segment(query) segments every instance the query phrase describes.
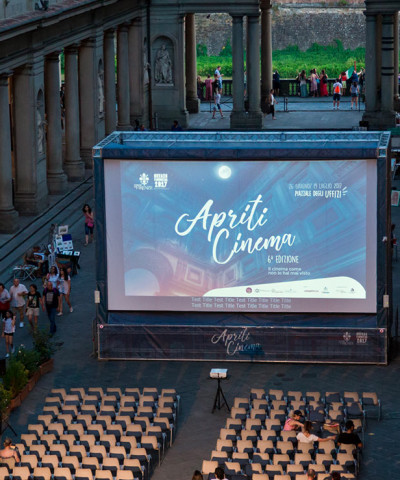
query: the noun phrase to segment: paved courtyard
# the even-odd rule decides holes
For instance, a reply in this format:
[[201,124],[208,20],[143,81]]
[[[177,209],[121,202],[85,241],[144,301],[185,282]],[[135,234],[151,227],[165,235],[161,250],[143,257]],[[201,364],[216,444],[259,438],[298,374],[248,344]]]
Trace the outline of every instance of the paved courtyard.
[[[73,277],[71,299],[74,309],[72,314],[64,312],[64,316],[57,318],[57,342],[64,342],[55,355],[55,367],[53,372],[43,377],[21,406],[11,415],[10,422],[20,436],[26,429],[26,425],[34,420],[41,410],[45,398],[51,388],[81,386],[103,386],[136,387],[155,386],[159,388],[175,387],[182,398],[182,408],[176,440],[161,466],[157,468],[152,478],[156,480],[186,480],[191,478],[194,469],[200,468],[203,459],[208,459],[215,446],[220,428],[224,425],[227,415],[225,409],[210,414],[216,387],[215,382],[207,378],[211,367],[228,367],[231,378],[222,386],[230,404],[235,396],[247,396],[251,387],[280,388],[285,390],[352,391],[376,391],[383,402],[383,419],[380,423],[371,419],[368,423],[360,480],[400,479],[400,452],[398,448],[400,421],[400,357],[394,358],[388,366],[274,364],[187,362],[133,362],[117,361],[101,362],[92,357],[93,347],[92,321],[95,315],[93,292],[95,288],[95,245],[83,246],[83,222],[80,209],[85,202],[93,203],[90,179],[84,184],[77,186],[75,197],[52,198],[50,202],[59,204],[36,221],[37,233],[8,236],[0,236],[0,258],[5,257],[0,264],[1,281],[9,283],[9,267],[16,262],[15,254],[6,254],[15,247],[19,257],[27,248],[36,243],[43,243],[47,237],[49,223],[70,224],[74,242],[74,248],[81,251],[81,268],[77,276]],[[29,345],[31,341],[27,326],[16,331],[15,345]],[[395,310],[399,302],[399,261],[393,264],[393,274],[395,289],[394,302]],[[400,210],[393,206],[393,221],[400,226]],[[39,321],[41,326],[48,326],[47,319],[42,312]],[[5,353],[4,343],[0,342],[0,356]],[[322,112],[321,115],[342,115],[337,112]],[[30,223],[25,219],[20,219],[23,225]],[[359,115],[349,111],[347,115]]]

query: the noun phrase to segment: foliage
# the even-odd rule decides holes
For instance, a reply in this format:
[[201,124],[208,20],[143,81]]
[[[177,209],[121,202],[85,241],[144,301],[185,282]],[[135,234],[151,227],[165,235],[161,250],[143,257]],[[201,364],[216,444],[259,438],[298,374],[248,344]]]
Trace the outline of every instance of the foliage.
[[0,383],[0,419],[3,419],[6,411],[10,403],[12,397],[11,392],[4,387],[3,383]]
[[55,346],[51,339],[50,335],[47,331],[38,329],[34,332],[33,337],[34,350],[38,353],[39,357],[39,364],[42,364],[50,359],[55,351]]
[[197,57],[202,56],[207,56],[208,54],[207,50],[207,46],[203,44],[197,44],[196,48],[197,56]]
[[[281,78],[294,78],[303,68],[308,74],[312,68],[316,68],[319,73],[324,68],[329,77],[336,77],[343,71],[354,65],[355,60],[358,68],[365,66],[365,48],[360,47],[353,50],[345,49],[341,41],[337,40],[332,45],[324,46],[315,43],[307,51],[301,51],[298,46],[290,46],[282,50],[277,50],[273,52],[273,69],[279,71]],[[225,78],[232,77],[232,56],[224,54],[223,56],[198,56],[197,61],[198,75],[205,77],[208,73],[212,76],[217,65],[221,65],[221,70]],[[226,51],[228,46],[226,46],[224,52]]]
[[10,391],[11,395],[11,398],[15,398],[22,390],[28,382],[28,372],[22,362],[21,362],[14,357],[9,361],[6,372],[3,379],[4,388]]
[[229,38],[224,46],[223,46],[219,55],[221,57],[232,57],[232,48],[231,43]]
[[30,350],[25,348],[24,345],[21,345],[15,357],[19,361],[23,364],[25,368],[28,372],[28,376],[30,379],[38,369],[40,364],[40,355],[38,351],[34,349]]

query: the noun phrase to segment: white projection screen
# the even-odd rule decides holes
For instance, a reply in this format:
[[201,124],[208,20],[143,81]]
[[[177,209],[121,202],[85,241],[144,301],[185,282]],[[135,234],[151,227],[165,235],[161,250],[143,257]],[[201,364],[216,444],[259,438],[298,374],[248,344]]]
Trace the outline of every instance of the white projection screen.
[[135,160],[104,160],[106,216],[108,308],[115,311],[289,312],[376,313],[376,223],[377,187],[376,160],[210,161]]

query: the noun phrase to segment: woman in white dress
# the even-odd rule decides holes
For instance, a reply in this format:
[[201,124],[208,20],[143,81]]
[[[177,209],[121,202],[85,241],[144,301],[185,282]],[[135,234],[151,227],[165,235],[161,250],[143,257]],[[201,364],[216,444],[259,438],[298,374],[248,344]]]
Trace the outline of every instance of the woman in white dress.
[[63,297],[69,307],[70,314],[73,312],[73,308],[70,302],[71,279],[65,268],[61,268],[60,271],[58,283],[58,289],[60,294],[59,297],[59,306],[57,315],[59,316],[63,315]]

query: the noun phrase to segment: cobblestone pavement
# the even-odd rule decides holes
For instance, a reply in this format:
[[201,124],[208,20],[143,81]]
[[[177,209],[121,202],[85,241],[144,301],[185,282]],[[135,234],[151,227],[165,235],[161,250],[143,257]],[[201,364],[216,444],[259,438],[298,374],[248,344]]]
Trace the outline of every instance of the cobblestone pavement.
[[[210,413],[216,388],[215,382],[207,378],[211,367],[228,367],[231,378],[222,386],[230,404],[235,396],[247,396],[251,387],[280,388],[285,390],[354,391],[376,391],[383,402],[383,421],[369,420],[365,440],[365,448],[360,476],[361,480],[391,479],[396,480],[400,479],[400,454],[398,448],[400,420],[400,381],[400,358],[396,358],[387,366],[273,364],[189,362],[154,362],[97,361],[91,355],[93,348],[92,321],[95,315],[93,292],[95,285],[94,261],[95,257],[95,245],[83,246],[83,222],[79,210],[76,206],[66,219],[64,211],[52,221],[59,223],[69,222],[76,249],[82,250],[81,267],[77,276],[73,277],[71,299],[75,311],[57,318],[58,333],[57,342],[64,342],[55,355],[55,367],[53,372],[43,377],[21,406],[11,415],[10,422],[19,435],[26,431],[26,425],[35,420],[35,416],[39,414],[49,390],[54,387],[91,386],[138,386],[175,387],[182,397],[182,408],[176,440],[161,466],[156,469],[152,480],[189,480],[195,468],[200,468],[203,459],[208,459],[215,446],[219,430],[225,423],[227,412],[223,410]],[[27,326],[16,331],[15,345],[31,343]],[[395,308],[399,301],[399,262],[394,262]],[[394,222],[400,224],[400,215],[398,207],[394,207]],[[48,326],[47,318],[40,313],[40,326]],[[4,343],[0,342],[0,355],[5,354]],[[42,236],[47,235],[48,225],[43,225]]]

